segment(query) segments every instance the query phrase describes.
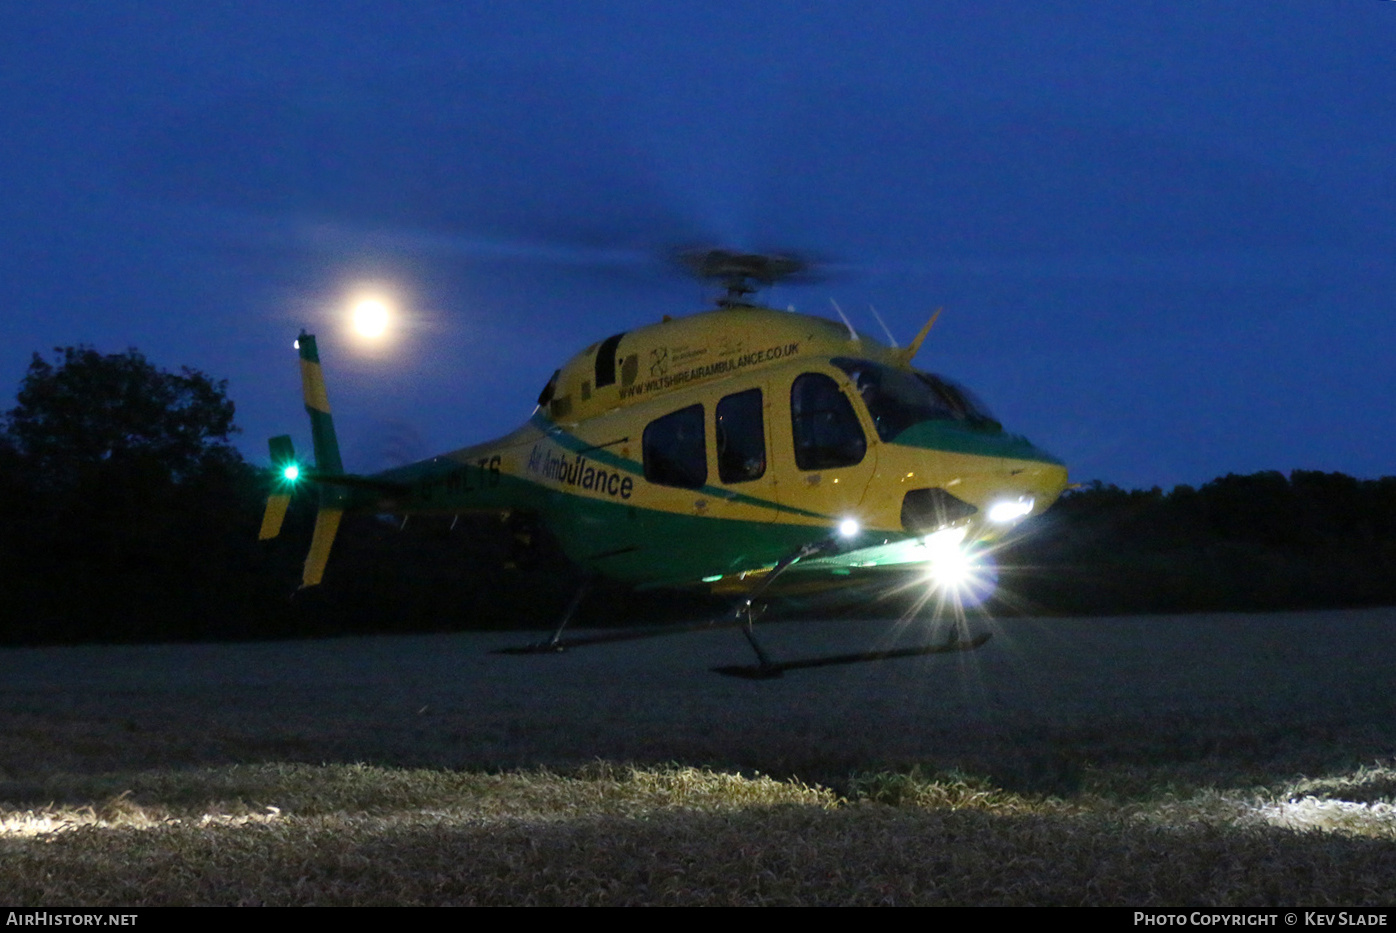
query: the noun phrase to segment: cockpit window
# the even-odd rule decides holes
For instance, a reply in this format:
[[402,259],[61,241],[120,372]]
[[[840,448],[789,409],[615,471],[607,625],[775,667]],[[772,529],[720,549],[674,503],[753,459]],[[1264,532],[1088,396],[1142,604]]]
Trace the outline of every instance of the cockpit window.
[[932,420],[960,421],[974,426],[998,430],[1000,426],[990,413],[968,390],[945,378],[925,372],[898,369],[864,360],[837,358],[831,361],[847,373],[869,410],[881,439],[888,442],[916,423]]

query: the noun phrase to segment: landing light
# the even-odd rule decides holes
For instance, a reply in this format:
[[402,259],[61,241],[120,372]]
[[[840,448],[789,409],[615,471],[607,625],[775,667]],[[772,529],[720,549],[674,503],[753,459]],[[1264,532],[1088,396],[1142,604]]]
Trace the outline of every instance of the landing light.
[[300,471],[297,465],[293,464],[285,467],[282,471],[282,475],[285,480],[289,482],[294,482],[300,477]]
[[933,557],[956,551],[963,542],[968,531],[964,525],[950,528],[944,528],[926,536],[924,542]]
[[1035,503],[1033,497],[1021,497],[1015,500],[1002,500],[991,505],[987,512],[988,520],[998,524],[1004,524],[1012,522],[1026,516],[1032,512]]
[[963,526],[942,529],[927,536],[924,541],[928,554],[926,569],[928,578],[934,583],[946,589],[956,590],[968,583],[971,579],[975,570],[975,565],[969,552],[962,546],[968,530]]
[[842,537],[847,538],[852,538],[858,535],[861,529],[860,524],[855,519],[849,518],[841,521],[837,527],[838,534]]

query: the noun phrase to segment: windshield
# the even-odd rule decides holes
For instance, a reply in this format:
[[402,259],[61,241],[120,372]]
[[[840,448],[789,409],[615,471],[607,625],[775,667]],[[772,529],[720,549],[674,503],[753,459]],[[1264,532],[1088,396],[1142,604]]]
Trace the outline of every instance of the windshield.
[[864,360],[836,358],[831,361],[847,373],[867,406],[882,441],[890,441],[913,424],[930,420],[957,421],[996,430],[1001,427],[991,414],[967,389],[941,376],[918,371],[898,369]]

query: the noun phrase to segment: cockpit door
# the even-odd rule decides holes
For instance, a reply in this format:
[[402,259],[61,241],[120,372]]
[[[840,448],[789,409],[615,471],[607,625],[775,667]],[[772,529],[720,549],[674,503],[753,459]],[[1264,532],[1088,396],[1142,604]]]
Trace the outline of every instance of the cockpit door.
[[876,470],[877,438],[866,431],[850,392],[847,378],[830,372],[808,371],[794,376],[772,414],[772,433],[775,449],[771,461],[782,509],[802,515],[802,522],[812,517],[828,522],[831,528],[844,519],[865,520],[858,510]]

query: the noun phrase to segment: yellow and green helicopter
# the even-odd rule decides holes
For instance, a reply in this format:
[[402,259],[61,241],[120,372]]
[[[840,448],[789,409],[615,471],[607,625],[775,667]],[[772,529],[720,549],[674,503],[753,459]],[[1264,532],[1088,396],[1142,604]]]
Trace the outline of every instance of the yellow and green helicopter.
[[[829,319],[759,306],[749,300],[758,288],[801,271],[799,259],[711,250],[688,256],[691,270],[725,288],[715,308],[610,336],[582,350],[551,376],[529,421],[505,437],[372,475],[344,472],[314,336],[302,332],[297,343],[315,454],[313,469],[299,464],[288,435],[269,441],[276,479],[262,524],[262,539],[278,536],[294,485],[310,480],[319,486],[320,505],[302,586],[320,583],[343,514],[498,513],[531,516],[551,533],[568,557],[590,572],[640,586],[704,586],[741,597],[733,622],[742,626],[758,658],[757,665],[722,672],[768,678],[794,667],[977,647],[984,639],[815,661],[775,663],[751,632],[760,597],[782,576],[852,577],[872,569],[918,570],[962,562],[965,550],[991,541],[1055,501],[1069,482],[1063,462],[1002,427],[961,385],[911,366],[936,317],[904,348],[887,346]],[[524,650],[555,650],[597,639],[563,640],[563,631],[582,596],[580,592],[550,640]]]

